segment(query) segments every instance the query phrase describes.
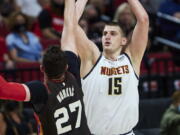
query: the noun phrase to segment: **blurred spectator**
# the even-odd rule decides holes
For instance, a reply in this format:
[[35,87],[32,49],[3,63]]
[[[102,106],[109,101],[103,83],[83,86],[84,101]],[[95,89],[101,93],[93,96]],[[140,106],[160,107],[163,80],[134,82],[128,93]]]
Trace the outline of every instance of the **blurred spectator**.
[[165,0],[140,0],[142,4],[149,14],[156,14],[158,10],[160,3],[163,3],[161,2]]
[[88,24],[87,20],[83,18],[82,18],[79,23],[79,24],[87,35],[88,33],[89,28],[87,27],[89,27]]
[[102,50],[101,41],[102,32],[104,27],[105,23],[106,22],[110,21],[110,18],[107,16],[103,14],[101,14],[99,9],[93,5],[91,4],[89,4],[85,9],[84,15],[84,19],[86,19],[88,23],[89,28],[87,29],[89,29],[88,33],[88,37],[93,41],[94,41],[100,50]]
[[173,94],[172,99],[172,104],[167,110],[163,116],[162,120],[161,121],[161,135],[180,135],[180,91],[177,91]]
[[113,13],[114,9],[113,5],[114,7],[113,2],[115,0],[90,0],[89,3],[90,5],[94,5],[95,7],[99,9],[101,15],[102,14],[103,14],[111,18],[112,18],[112,15],[114,12]]
[[8,25],[8,19],[9,17],[14,11],[19,10],[17,5],[16,4],[14,0],[1,0],[0,9],[0,37],[6,37],[9,32]]
[[119,6],[120,5],[125,2],[127,2],[127,0],[112,0],[114,1],[113,4],[113,8],[117,9]]
[[5,118],[3,112],[0,111],[0,126],[1,124],[0,129],[0,135],[6,135],[7,124],[5,120]]
[[3,17],[8,17],[13,11],[14,13],[14,11],[19,9],[17,5],[16,4],[15,0],[4,0],[0,1],[2,2],[0,6],[0,10],[1,14]]
[[126,36],[128,37],[128,36],[134,28],[136,23],[136,20],[134,15],[131,10],[129,5],[127,4],[129,3],[124,3],[122,4],[118,7],[118,8],[115,13],[114,20],[114,21],[119,23],[122,27],[124,32],[125,32]]
[[61,33],[63,28],[64,18],[63,20],[64,4],[64,0],[50,0],[50,5],[44,8],[40,14],[38,18],[38,22],[39,23],[35,24],[34,31],[38,36],[51,39],[59,39],[61,37]]
[[32,108],[23,108],[22,115],[23,115],[23,119],[25,122],[26,124],[27,122],[29,132],[30,134],[28,135],[37,135],[38,131],[38,125],[35,117],[36,117],[35,113]]
[[30,133],[29,126],[28,128],[28,123],[25,122],[21,113],[20,114],[20,109],[18,103],[18,102],[11,101],[7,103],[6,102],[5,109],[5,113],[4,117],[6,121],[7,127],[6,131],[6,135],[26,135]]
[[42,9],[41,5],[38,3],[38,0],[16,0],[17,5],[18,5],[21,10],[21,12],[27,16],[36,18],[38,16]]
[[28,20],[26,16],[22,13],[21,12],[17,12],[13,14],[12,15],[10,19],[10,25],[11,33],[7,36],[6,41],[6,43],[8,47],[11,58],[16,62],[35,62],[40,60],[41,59],[42,47],[40,43],[38,38],[32,33],[28,31]]
[[7,118],[5,112],[0,111],[0,126],[1,124],[0,129],[0,135],[19,135],[17,130],[15,126],[14,128],[14,126]]
[[101,14],[100,9],[91,4],[89,4],[85,9],[84,14],[84,18],[87,19],[88,22],[90,26],[93,25],[98,22],[106,22],[110,21],[110,18],[104,14]]
[[95,8],[99,9],[100,14],[104,14],[106,10],[106,4],[109,2],[106,0],[90,0],[89,4],[94,6]]
[[4,38],[8,35],[9,31],[8,25],[8,21],[7,20],[9,19],[2,17],[0,14],[0,37],[3,37]]
[[0,69],[13,69],[14,67],[14,63],[13,62],[9,57],[6,44],[5,43],[5,39],[0,37]]
[[90,25],[91,25],[99,21],[100,21],[101,18],[99,18],[100,13],[98,9],[98,7],[97,9],[94,5],[90,4],[86,6],[88,7],[85,8],[84,15],[85,19],[87,20]]
[[50,1],[51,0],[37,0],[37,1],[41,7],[45,7],[49,5]]
[[[180,24],[177,24],[165,19],[161,19],[160,17],[159,22],[159,24],[161,35],[165,37],[166,38],[167,38],[176,42],[180,42]],[[162,2],[159,8],[159,12],[169,15],[176,18],[180,19],[180,0],[164,0],[164,2]]]

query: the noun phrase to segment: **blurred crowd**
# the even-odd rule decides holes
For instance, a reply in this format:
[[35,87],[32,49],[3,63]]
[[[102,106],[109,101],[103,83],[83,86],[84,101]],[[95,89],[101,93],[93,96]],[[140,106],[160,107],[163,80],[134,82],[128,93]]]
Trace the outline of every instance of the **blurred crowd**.
[[3,104],[1,107],[0,114],[0,135],[37,135],[37,130],[38,130],[36,121],[34,113],[32,109],[26,108],[27,109],[22,109],[22,104],[19,103],[14,101],[3,101],[5,102],[0,102],[1,103],[0,105]]
[[[7,68],[13,68],[15,63],[20,62],[40,62],[43,51],[50,44],[55,44],[60,43],[57,41],[61,38],[61,34],[63,27],[63,22],[64,0],[1,0],[0,5],[0,41],[1,49],[0,62],[2,67]],[[128,5],[125,0],[90,0],[84,12],[84,14],[80,22],[79,22],[81,26],[90,38],[97,44],[99,49],[102,50],[101,41],[102,30],[105,23],[112,20],[120,23],[123,27],[130,41],[131,36],[131,32],[135,25],[136,20]],[[177,43],[180,43],[180,25],[157,17],[157,13],[160,12],[170,16],[178,20],[180,19],[180,0],[140,0],[148,12],[150,17],[151,24],[149,34],[150,34],[149,45],[148,49],[152,52],[157,51],[170,51],[174,50],[165,46],[159,46],[153,47],[154,43],[154,36],[160,35],[168,39]]]

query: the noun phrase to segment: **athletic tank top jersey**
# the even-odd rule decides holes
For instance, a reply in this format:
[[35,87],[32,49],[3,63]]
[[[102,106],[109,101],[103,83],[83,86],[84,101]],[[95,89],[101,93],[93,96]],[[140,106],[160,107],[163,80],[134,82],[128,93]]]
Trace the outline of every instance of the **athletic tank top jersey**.
[[87,117],[89,127],[92,134],[101,135],[111,135],[122,134],[126,133],[130,131],[134,128],[138,121],[138,107],[139,103],[138,84],[138,78],[134,71],[130,60],[127,54],[121,54],[116,61],[112,61],[107,59],[102,55],[100,56],[95,65],[89,73],[82,80],[82,87],[84,94],[84,98],[85,110]]
[[63,83],[47,82],[47,86],[49,90],[48,93],[48,97],[47,102],[42,105],[40,104],[34,105],[36,111],[40,119],[43,131],[43,135],[90,135],[90,133],[89,129],[87,125],[87,121],[85,115],[83,100],[83,95],[82,91],[79,87],[74,77],[68,73],[67,72],[65,81]]

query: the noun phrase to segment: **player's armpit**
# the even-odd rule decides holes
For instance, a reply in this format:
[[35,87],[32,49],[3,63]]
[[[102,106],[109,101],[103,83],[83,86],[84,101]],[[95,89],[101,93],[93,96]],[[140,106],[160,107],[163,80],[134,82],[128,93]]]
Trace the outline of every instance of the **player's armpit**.
[[9,82],[7,82],[1,75],[0,78],[0,99],[12,100],[19,101],[29,101],[30,99],[30,94],[29,90],[27,86],[19,83]]

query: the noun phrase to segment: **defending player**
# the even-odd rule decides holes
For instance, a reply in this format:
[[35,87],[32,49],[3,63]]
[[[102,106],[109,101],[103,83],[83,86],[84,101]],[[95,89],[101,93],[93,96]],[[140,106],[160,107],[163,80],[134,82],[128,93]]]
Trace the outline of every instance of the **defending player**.
[[[101,53],[93,42],[89,40],[84,32],[78,24],[76,20],[74,26],[76,30],[76,39],[78,47],[79,55],[81,59],[81,70],[80,70],[82,81],[82,87],[84,94],[85,109],[87,117],[89,127],[92,133],[96,135],[133,135],[133,129],[136,125],[138,121],[138,107],[139,103],[138,86],[138,78],[140,71],[140,66],[143,55],[146,48],[148,37],[149,20],[146,12],[138,0],[127,0],[137,20],[137,23],[133,32],[131,40],[129,44],[126,44],[126,38],[121,27],[115,23],[110,23],[105,26],[103,33],[102,40],[103,48],[103,52]],[[83,0],[77,6],[84,7],[87,1],[87,0]],[[76,7],[78,21],[80,15],[79,9],[80,8]]]
[[[74,4],[72,0],[65,0],[65,21],[61,46],[66,52],[61,51],[59,46],[52,46],[46,51],[44,55],[42,64],[41,69],[44,74],[44,85],[42,82],[36,81],[29,82],[25,84],[15,83],[11,82],[7,82],[1,75],[0,78],[0,99],[6,99],[20,101],[30,101],[32,104],[35,111],[39,117],[42,125],[43,135],[90,135],[90,133],[85,116],[83,100],[83,95],[82,91],[79,87],[77,81],[67,70],[68,66],[67,67],[66,54],[70,60],[74,60],[74,63],[69,65],[70,69],[78,68],[77,50],[75,45],[75,41],[73,28],[70,22],[74,16],[71,12],[75,10]],[[76,73],[77,71],[73,71]]]

